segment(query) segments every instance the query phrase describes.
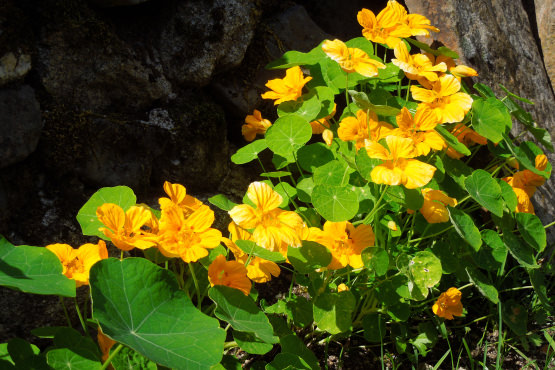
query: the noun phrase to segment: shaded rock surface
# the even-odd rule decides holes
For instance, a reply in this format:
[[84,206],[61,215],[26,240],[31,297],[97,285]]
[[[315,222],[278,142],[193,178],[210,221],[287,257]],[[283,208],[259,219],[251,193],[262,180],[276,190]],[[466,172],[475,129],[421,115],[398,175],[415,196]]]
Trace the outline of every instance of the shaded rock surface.
[[551,85],[555,90],[555,2],[552,0],[534,0],[536,21],[537,21],[537,29],[539,38],[541,43],[541,47],[546,70],[551,81]]
[[33,90],[30,86],[24,85],[16,88],[6,88],[0,89],[0,168],[19,162],[25,158],[34,151],[37,145],[41,134],[42,126],[40,107]]

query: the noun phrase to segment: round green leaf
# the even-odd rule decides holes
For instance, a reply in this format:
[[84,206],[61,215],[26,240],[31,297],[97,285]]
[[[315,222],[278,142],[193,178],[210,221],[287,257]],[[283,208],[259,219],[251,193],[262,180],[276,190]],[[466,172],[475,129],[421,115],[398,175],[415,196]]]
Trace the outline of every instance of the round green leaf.
[[386,274],[389,268],[389,255],[386,250],[375,247],[368,247],[363,250],[361,254],[362,260],[366,268],[370,270],[375,272],[377,276],[382,276]]
[[213,205],[225,211],[229,211],[234,207],[238,205],[227,198],[227,197],[221,194],[218,194],[208,199],[209,202]]
[[191,301],[179,287],[173,274],[169,271],[161,268],[142,258],[129,258],[122,260],[110,258],[101,261],[94,265],[90,273],[90,282],[93,307],[93,318],[98,321],[105,334],[117,341],[126,345],[150,359],[165,366],[178,369],[195,368],[207,368],[220,362],[223,352],[225,333],[219,326],[219,322],[215,319],[205,315],[194,307]]
[[273,125],[268,129],[265,136],[268,147],[276,154],[286,157],[297,151],[302,146],[309,141],[312,135],[312,130],[310,125],[307,120],[295,114],[291,114],[277,119]]
[[321,104],[316,93],[313,89],[310,93],[303,95],[300,99],[293,101],[286,101],[279,104],[277,108],[277,112],[279,117],[284,117],[293,114],[301,117],[310,122],[316,118],[319,113],[321,108]]
[[85,337],[75,330],[67,327],[57,331],[54,340],[54,344],[57,349],[51,350],[47,353],[47,361],[49,365],[55,369],[75,369],[80,370],[97,369],[101,369],[101,355],[97,345],[92,340],[89,336]]
[[[434,130],[441,135],[447,144],[458,152],[464,155],[470,155],[471,153],[469,149],[463,144],[453,135],[444,127],[441,125],[437,125]],[[447,170],[447,165],[446,168]]]
[[501,192],[502,197],[507,207],[510,212],[515,212],[518,204],[518,200],[516,195],[512,187],[506,182],[500,179],[497,179]]
[[534,252],[522,239],[518,237],[508,230],[503,230],[503,241],[511,254],[519,263],[521,265],[528,268],[538,268],[541,266],[538,265],[534,256]]
[[327,145],[323,143],[316,143],[304,146],[298,150],[297,156],[299,164],[303,169],[312,173],[316,170],[315,169],[333,160],[334,158],[333,154]]
[[315,169],[313,177],[315,185],[323,184],[327,185],[336,186],[343,186],[347,184],[349,180],[349,175],[353,170],[349,167],[344,162],[338,161],[331,161]]
[[273,334],[273,328],[265,314],[260,310],[252,298],[244,295],[241,291],[225,286],[217,285],[209,289],[208,296],[215,302],[217,306],[214,314],[221,320],[227,321],[233,329],[244,332],[254,333],[256,337],[267,343],[276,343],[277,339]]
[[465,269],[470,280],[477,288],[483,296],[489,299],[492,303],[496,304],[499,302],[497,289],[496,289],[486,276],[476,269],[468,267]]
[[84,235],[96,236],[106,240],[110,240],[102,232],[98,230],[101,227],[106,227],[97,219],[96,212],[99,207],[106,203],[112,203],[118,205],[125,211],[136,204],[136,197],[133,191],[129,187],[123,186],[118,186],[114,187],[105,187],[100,189],[91,196],[91,197],[79,211],[76,217],[80,225]]
[[313,178],[311,177],[307,177],[309,178],[304,178],[300,181],[297,184],[297,195],[298,197],[302,202],[309,203],[311,202],[311,197],[314,186]]
[[319,329],[329,332],[331,334],[336,334],[347,331],[351,328],[352,324],[351,316],[355,306],[356,300],[352,293],[348,291],[337,293],[325,293],[321,294],[315,299],[313,309],[314,319]]
[[518,213],[515,215],[518,228],[522,237],[523,237],[527,244],[531,246],[539,252],[541,252],[545,249],[546,245],[546,232],[544,227],[540,219],[536,215],[527,213]]
[[506,259],[508,252],[507,248],[498,233],[492,230],[481,230],[482,239],[484,243],[476,256],[475,260],[478,266],[489,271],[495,271],[502,266]]
[[524,336],[527,332],[527,324],[528,312],[526,308],[520,304],[513,300],[509,300],[503,303],[502,308],[502,314],[503,322],[508,325],[515,334],[519,336]]
[[328,266],[332,257],[330,251],[324,246],[318,243],[311,241],[302,241],[302,246],[298,248],[288,248],[287,255],[289,261],[295,268],[295,269],[301,273],[310,273],[319,268]]
[[335,103],[334,102],[335,94],[334,96],[334,91],[330,88],[326,86],[316,86],[313,90],[318,97],[320,102],[321,108],[317,116],[312,120],[318,120],[325,117],[329,116],[333,112]]
[[441,261],[432,252],[426,251],[421,251],[416,253],[409,263],[409,272],[411,276],[411,280],[420,287],[425,288],[430,288],[436,285],[441,280],[442,272]]
[[265,139],[261,139],[254,141],[239,149],[236,153],[231,156],[231,161],[236,164],[244,164],[249,162],[257,158],[259,153],[268,148],[267,144]]
[[268,352],[273,348],[273,344],[263,342],[261,339],[257,338],[254,333],[242,332],[235,330],[233,332],[233,337],[241,349],[246,352],[252,354],[258,354],[262,355]]
[[478,169],[465,179],[465,186],[471,197],[477,201],[481,205],[494,214],[499,217],[503,217],[503,200],[500,186],[496,180],[492,178],[491,174],[484,170]]
[[71,297],[75,297],[76,293],[76,285],[74,280],[69,279],[62,274],[63,267],[57,256],[46,248],[29,246],[15,246],[8,242],[4,237],[0,236],[0,286],[4,286],[24,292],[33,294],[56,295]]
[[506,107],[502,102],[493,97],[485,99],[474,99],[472,106],[472,127],[477,133],[485,137],[494,143],[499,143],[503,138],[503,134],[511,130],[512,124],[511,116]]
[[480,249],[482,242],[479,230],[475,225],[472,219],[469,215],[458,209],[452,207],[448,207],[451,222],[460,236],[476,251]]
[[359,205],[357,193],[352,191],[351,187],[340,187],[321,184],[315,186],[312,193],[312,202],[318,213],[328,221],[337,222],[346,221],[351,219],[357,214]]
[[384,315],[376,312],[364,316],[362,321],[362,325],[364,332],[364,336],[367,341],[372,342],[382,342],[384,337],[386,333],[386,329],[385,325],[386,321]]

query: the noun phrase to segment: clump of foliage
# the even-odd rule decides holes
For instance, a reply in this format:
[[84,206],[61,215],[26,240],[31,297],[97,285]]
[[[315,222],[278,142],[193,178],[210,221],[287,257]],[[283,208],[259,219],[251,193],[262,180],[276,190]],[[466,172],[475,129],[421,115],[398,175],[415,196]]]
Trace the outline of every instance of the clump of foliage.
[[[364,36],[347,41],[326,40],[306,54],[292,50],[267,66],[272,69],[286,69],[284,77],[268,81],[263,98],[274,100],[279,118],[272,123],[256,110],[244,120],[243,134],[248,143],[230,158],[237,165],[259,160],[264,180],[251,183],[240,205],[219,194],[209,199],[211,204],[230,213],[227,237],[213,227],[214,211],[188,193],[183,185],[166,182],[157,209],[138,203],[132,190],[123,186],[99,189],[76,215],[84,235],[98,236],[101,241],[75,249],[63,243],[44,247],[14,246],[2,238],[0,284],[29,293],[76,297],[76,287],[91,286],[84,316],[76,303],[83,333],[69,327],[37,328],[36,336],[53,338],[53,345],[43,352],[17,338],[2,346],[5,366],[103,369],[107,366],[153,368],[158,364],[174,368],[238,368],[241,362],[231,354],[235,347],[254,355],[280,352],[257,367],[314,369],[320,366],[305,341],[339,342],[353,336],[383,348],[385,342],[394,343],[395,351],[416,362],[430,351],[442,337],[448,340],[453,320],[458,317],[459,327],[482,320],[496,323],[500,333],[505,324],[524,347],[543,340],[526,334],[529,313],[552,314],[552,298],[547,294],[549,271],[545,227],[536,216],[530,199],[552,172],[543,150],[530,141],[519,142],[508,136],[515,118],[548,150],[554,150],[548,133],[536,125],[521,103],[532,103],[511,93],[499,98],[487,86],[477,83],[472,91],[460,78],[478,75],[474,69],[455,63],[458,55],[444,46],[436,50],[410,37],[439,31],[423,16],[409,14],[393,0],[377,16],[365,8],[357,14]],[[258,298],[257,289],[279,276],[283,268],[293,274],[289,292],[274,305]],[[263,151],[271,151],[274,170],[267,170],[259,156]],[[531,311],[513,294],[529,288]],[[121,250],[121,258],[108,258],[105,240]],[[480,314],[465,302],[469,296],[486,309]],[[392,49],[395,57],[388,61],[379,57],[376,51]],[[124,251],[143,250],[144,258],[125,257]],[[440,361],[450,356],[453,368],[461,356],[449,350]],[[89,337],[88,325],[98,329],[96,341]],[[545,339],[554,350],[553,338],[545,331]],[[500,336],[496,347],[501,354],[504,344]]]

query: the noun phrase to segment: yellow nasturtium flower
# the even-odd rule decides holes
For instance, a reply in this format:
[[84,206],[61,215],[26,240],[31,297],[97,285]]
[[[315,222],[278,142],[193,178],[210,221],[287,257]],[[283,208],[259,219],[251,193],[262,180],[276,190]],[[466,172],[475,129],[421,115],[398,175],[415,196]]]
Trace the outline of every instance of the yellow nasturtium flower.
[[363,28],[362,33],[365,38],[373,42],[385,44],[392,49],[400,42],[402,38],[411,36],[411,30],[408,25],[404,23],[406,15],[406,10],[399,4],[395,1],[389,1],[387,5],[377,16],[371,11],[365,8],[358,12],[357,17],[358,22]]
[[333,139],[333,133],[331,130],[327,129],[322,133],[322,135],[323,139],[326,144],[326,145],[331,146]]
[[408,109],[405,106],[396,117],[398,128],[394,130],[389,134],[412,139],[415,146],[417,156],[423,155],[427,155],[431,149],[440,150],[446,146],[444,139],[434,129],[438,123],[437,115],[430,109],[424,106],[420,106],[413,117]]
[[195,262],[208,255],[207,249],[216,248],[220,243],[222,236],[220,231],[210,227],[214,221],[214,213],[207,205],[202,205],[186,218],[181,210],[175,207],[171,207],[163,210],[159,223],[159,230],[157,239],[160,252],[167,257],[181,257],[186,263]]
[[313,134],[322,134],[325,130],[330,128],[330,124],[329,120],[336,114],[336,105],[334,102],[334,106],[332,112],[327,116],[323,118],[310,122]]
[[360,49],[356,48],[348,48],[346,44],[338,39],[332,40],[334,41],[326,40],[322,43],[322,48],[326,55],[338,63],[343,70],[348,73],[356,72],[366,77],[373,77],[378,75],[378,69],[384,69],[387,67],[380,62],[370,58],[367,53]]
[[238,226],[244,229],[254,229],[253,236],[253,240],[260,246],[272,251],[281,251],[283,244],[293,247],[301,247],[301,242],[298,235],[298,231],[302,228],[303,222],[300,216],[296,213],[292,211],[286,211],[278,208],[282,201],[282,197],[267,184],[262,182],[254,182],[249,185],[247,192],[248,197],[255,207],[245,204],[238,205],[229,211],[229,215]]
[[163,185],[164,190],[169,197],[170,198],[164,198],[166,197],[159,198],[159,203],[162,210],[175,206],[181,209],[187,218],[191,214],[196,210],[202,206],[202,202],[186,193],[186,189],[183,185],[177,184],[173,184],[167,181]]
[[449,221],[449,213],[447,209],[447,205],[453,207],[457,205],[457,200],[448,196],[442,191],[429,188],[421,189],[424,200],[422,207],[419,210],[428,223],[441,223]]
[[256,283],[264,283],[271,280],[272,276],[277,277],[280,273],[280,267],[275,263],[256,256],[251,256],[249,260],[249,255],[241,250],[235,243],[236,240],[252,240],[252,234],[245,230],[239,227],[233,222],[231,222],[228,227],[229,233],[230,231],[231,240],[227,238],[222,238],[222,240],[235,257],[236,261],[244,265],[249,261],[247,267],[247,277]]
[[140,206],[132,206],[125,213],[120,206],[110,203],[105,203],[97,209],[96,213],[98,220],[106,226],[105,228],[99,228],[111,241],[116,247],[124,251],[128,251],[134,248],[138,248],[143,250],[157,245],[142,229],[143,226],[151,222],[152,213]]
[[327,268],[332,270],[344,268],[348,265],[354,268],[360,268],[364,266],[361,257],[362,250],[370,246],[374,246],[375,236],[372,227],[369,225],[362,224],[355,227],[349,221],[337,222],[326,221],[322,230],[311,228],[312,235],[311,239],[327,247],[332,255],[332,259]]
[[473,99],[467,94],[459,91],[461,87],[460,83],[453,75],[443,75],[438,80],[432,83],[432,89],[426,89],[415,86],[411,86],[411,92],[414,99],[423,102],[422,104],[433,110],[438,116],[439,123],[453,123],[462,121],[466,113],[471,109]]
[[[487,139],[476,132],[472,129],[464,125],[459,123],[451,131],[452,135],[456,137],[458,141],[468,147],[474,144],[485,145],[487,144]],[[450,157],[456,159],[461,159],[464,155],[458,152],[451,147],[448,147],[446,153]]]
[[434,65],[442,64],[442,63],[446,65],[449,72],[459,80],[465,77],[471,77],[478,76],[477,71],[470,67],[461,64],[457,65],[453,59],[444,55],[440,55],[436,57],[433,54],[428,53],[424,54],[431,60]]
[[286,76],[282,79],[274,79],[267,82],[265,86],[272,90],[261,95],[263,99],[275,99],[274,105],[277,105],[282,102],[296,100],[302,95],[302,90],[305,84],[313,78],[311,77],[304,77],[303,73],[299,66],[294,66],[286,70]]
[[374,167],[370,175],[373,182],[378,184],[399,185],[403,184],[406,188],[411,189],[417,188],[426,185],[432,178],[436,169],[435,167],[426,163],[413,159],[417,154],[412,140],[405,138],[394,136],[387,136],[385,139],[389,149],[374,141],[366,141],[365,147],[369,157],[384,160],[384,163]]
[[208,278],[211,286],[218,285],[224,285],[241,291],[248,296],[251,288],[251,282],[247,276],[247,270],[244,265],[236,261],[226,261],[226,258],[222,255],[218,255],[208,268]]
[[340,139],[344,141],[355,141],[355,145],[357,150],[363,147],[366,139],[373,141],[377,141],[389,135],[393,129],[393,126],[386,122],[379,121],[376,112],[369,111],[367,115],[366,111],[361,109],[356,112],[356,117],[347,116],[339,123],[339,127],[337,132]]
[[461,301],[462,294],[456,287],[450,287],[447,291],[442,293],[438,299],[434,304],[432,308],[433,312],[438,316],[446,319],[451,320],[455,317],[452,316],[462,316],[463,311],[463,307]]
[[257,134],[264,134],[266,131],[272,124],[269,120],[263,118],[260,111],[254,109],[253,114],[251,115],[247,115],[245,119],[245,123],[242,127],[242,135],[244,136],[245,140],[250,142],[254,140]]
[[[529,170],[525,169],[525,170],[516,172],[513,176],[503,178],[503,180],[511,186],[517,197],[517,205],[516,212],[529,213],[534,214],[535,212],[533,205],[530,198],[532,197],[535,192],[537,187],[543,185],[546,179],[542,176],[536,174]],[[535,159],[535,168],[543,172],[546,168],[548,163],[547,156],[543,155],[537,155]]]
[[45,247],[55,254],[61,262],[63,267],[63,274],[70,279],[75,280],[77,288],[83,285],[89,285],[89,273],[92,266],[100,260],[108,258],[108,254],[105,242],[101,240],[96,244],[88,243],[83,245],[76,249],[67,244],[52,244]]
[[394,52],[396,59],[392,59],[391,62],[405,72],[406,77],[412,80],[419,80],[424,79],[431,82],[437,81],[439,79],[438,72],[444,72],[448,69],[445,63],[441,63],[434,65],[427,55],[423,54],[418,54],[410,55],[408,49],[403,41],[401,42],[395,47]]

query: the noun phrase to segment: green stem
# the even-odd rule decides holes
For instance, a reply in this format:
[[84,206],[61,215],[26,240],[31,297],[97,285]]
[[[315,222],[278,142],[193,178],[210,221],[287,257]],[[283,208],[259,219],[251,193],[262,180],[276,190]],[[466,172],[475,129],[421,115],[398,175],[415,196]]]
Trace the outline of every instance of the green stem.
[[411,82],[410,78],[407,86],[406,99],[405,97],[406,102],[408,102],[410,94],[410,89],[412,80]]
[[439,232],[429,235],[428,236],[415,239],[413,239],[409,242],[418,242],[422,240],[432,238],[438,236],[454,227],[452,225]]
[[68,325],[71,329],[72,327],[71,320],[70,320],[68,312],[66,307],[63,301],[63,297],[61,296],[59,296],[59,300],[61,305],[63,308],[64,313],[68,323]]
[[202,302],[200,298],[200,291],[196,275],[194,271],[194,268],[191,263],[188,263],[191,274],[192,277],[194,282],[195,288],[197,295],[197,308],[201,310],[201,306]]
[[103,363],[101,368],[99,369],[101,370],[105,370],[110,364],[113,359],[119,352],[123,347],[123,343],[122,345],[120,342],[114,351],[112,351],[106,361]]
[[348,72],[346,75],[345,98],[346,100],[346,105],[349,110],[349,111],[352,115],[353,113],[350,108],[349,100],[348,89]]
[[381,194],[379,199],[378,199],[370,213],[363,219],[362,224],[369,224],[371,220],[375,213],[379,210],[378,207],[386,194],[389,187],[389,185],[386,185],[384,189],[382,190],[380,186]]
[[550,227],[555,225],[555,221],[554,221],[549,224],[544,226],[544,229],[546,229]]
[[77,298],[74,299],[76,311],[80,322],[84,331],[84,334],[88,334],[88,332],[85,323],[81,314],[79,306],[77,300]]
[[[257,155],[257,159],[262,168],[263,172],[266,173],[267,173],[267,172],[262,162],[258,156]],[[273,187],[273,183],[270,177],[268,175],[267,177],[268,181],[272,184]]]

